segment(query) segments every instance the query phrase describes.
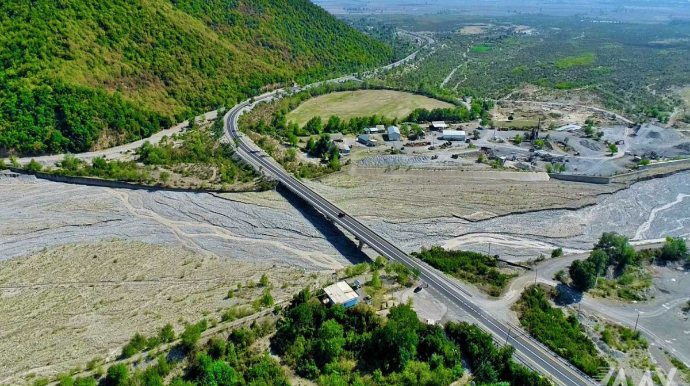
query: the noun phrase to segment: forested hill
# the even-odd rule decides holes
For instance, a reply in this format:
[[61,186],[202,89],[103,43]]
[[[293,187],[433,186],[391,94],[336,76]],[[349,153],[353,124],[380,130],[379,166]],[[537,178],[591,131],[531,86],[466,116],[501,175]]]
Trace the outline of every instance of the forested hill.
[[188,116],[222,106],[233,106],[237,101],[257,93],[263,86],[294,81],[303,82],[386,63],[392,56],[390,48],[350,28],[307,0],[2,0],[0,4],[0,154],[11,152],[31,154],[85,151],[130,141],[150,134]]

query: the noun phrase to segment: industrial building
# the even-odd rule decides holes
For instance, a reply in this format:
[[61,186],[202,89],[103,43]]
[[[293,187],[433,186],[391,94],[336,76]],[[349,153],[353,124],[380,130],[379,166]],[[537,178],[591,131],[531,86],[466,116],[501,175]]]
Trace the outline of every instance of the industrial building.
[[346,308],[350,308],[358,304],[359,296],[354,289],[351,288],[345,281],[341,281],[323,289],[328,299],[328,304],[333,305],[341,305]]
[[443,130],[442,135],[443,140],[450,141],[465,141],[466,139],[466,132],[464,131],[450,130]]
[[395,126],[391,126],[387,128],[388,140],[391,141],[399,141],[401,138],[401,134],[399,128]]
[[367,146],[373,147],[377,145],[377,141],[373,139],[371,139],[369,135],[365,134],[361,134],[357,136],[357,141]]
[[449,126],[443,121],[435,121],[431,123],[430,128],[432,130],[444,130],[448,129]]

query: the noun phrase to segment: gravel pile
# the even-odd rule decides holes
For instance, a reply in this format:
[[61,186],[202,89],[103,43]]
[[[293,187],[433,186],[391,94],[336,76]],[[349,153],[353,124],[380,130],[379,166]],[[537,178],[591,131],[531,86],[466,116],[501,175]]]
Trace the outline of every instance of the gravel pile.
[[429,157],[423,156],[388,155],[381,155],[364,158],[358,164],[363,167],[398,167],[415,166],[430,161]]

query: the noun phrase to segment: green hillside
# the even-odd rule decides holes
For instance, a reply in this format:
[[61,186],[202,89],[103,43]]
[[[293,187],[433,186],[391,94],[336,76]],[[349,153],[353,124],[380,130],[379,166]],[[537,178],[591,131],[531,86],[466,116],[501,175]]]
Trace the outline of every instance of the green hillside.
[[393,56],[390,48],[350,28],[307,0],[33,0],[5,0],[0,3],[0,154],[14,151],[28,154],[78,152],[109,146],[146,136],[188,116],[222,106],[230,106],[239,100],[259,92],[263,86],[294,81],[305,82],[384,63]]

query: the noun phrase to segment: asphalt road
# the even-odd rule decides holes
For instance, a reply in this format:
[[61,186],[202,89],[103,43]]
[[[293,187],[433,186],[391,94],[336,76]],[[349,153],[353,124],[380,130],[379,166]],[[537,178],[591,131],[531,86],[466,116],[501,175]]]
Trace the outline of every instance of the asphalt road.
[[[262,173],[273,177],[289,190],[305,201],[333,222],[345,229],[379,253],[387,258],[404,264],[410,268],[419,270],[421,279],[428,283],[432,291],[440,295],[440,300],[447,300],[460,307],[475,319],[484,330],[492,334],[498,342],[508,341],[516,350],[516,357],[519,361],[540,372],[559,385],[570,386],[592,385],[597,383],[528,336],[517,327],[504,324],[477,307],[471,300],[471,295],[450,280],[442,273],[422,262],[409,256],[356,219],[346,214],[342,217],[338,216],[343,211],[307,187],[288,173],[269,156],[238,131],[237,123],[240,115],[254,105],[250,102],[244,102],[228,112],[225,117],[226,136],[236,141],[238,155]],[[272,99],[272,93],[255,98],[255,103]]]

